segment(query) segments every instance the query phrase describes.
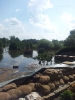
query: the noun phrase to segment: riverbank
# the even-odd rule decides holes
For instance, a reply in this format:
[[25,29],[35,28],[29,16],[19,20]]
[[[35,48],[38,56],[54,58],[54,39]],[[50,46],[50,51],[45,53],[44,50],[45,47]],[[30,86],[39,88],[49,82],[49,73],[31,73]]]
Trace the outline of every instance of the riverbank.
[[19,78],[24,75],[29,75],[36,72],[38,68],[39,69],[43,66],[41,66],[37,64],[32,64],[27,66],[26,66],[22,69],[16,68],[12,69],[14,68],[0,68],[0,82],[3,82],[8,81],[12,79]]
[[[71,84],[73,81],[75,84],[75,68],[65,67],[61,68],[62,67],[57,68],[41,68],[41,69],[37,71],[33,74],[27,77],[20,78],[13,81],[11,83],[4,86],[0,88],[0,94],[1,98],[3,94],[4,95],[8,95],[9,98],[13,98],[10,100],[23,100],[19,98],[31,98],[29,97],[33,98],[33,95],[32,96],[33,93],[37,94],[38,93],[41,98],[42,99],[36,99],[39,100],[52,100],[58,96],[60,95],[60,94],[63,90],[68,88]],[[5,97],[6,96],[3,96],[4,99],[2,100],[6,100]],[[6,68],[5,72],[7,70]],[[9,69],[8,73],[10,71]],[[6,99],[9,100],[11,99]],[[31,99],[27,99],[30,100],[31,100]],[[32,99],[33,100],[35,99]]]
[[27,73],[25,72],[20,72],[19,74],[18,69],[5,68],[0,68],[0,82],[2,82],[7,81],[12,79],[17,78],[25,74]]
[[[2,68],[4,67],[0,68],[0,82],[4,82],[12,79],[19,78],[24,75],[25,76],[34,74],[34,73],[43,68],[51,68],[52,70],[52,68],[56,69],[59,68],[60,69],[70,67],[70,65],[65,64],[61,63],[60,64],[56,64],[49,66],[36,64],[32,64],[24,67],[23,69],[15,68],[16,69],[10,68]],[[71,68],[75,67],[75,65],[74,65],[72,66],[71,67]],[[74,62],[70,62],[68,63],[72,63]],[[66,62],[65,61],[65,63],[66,63]]]

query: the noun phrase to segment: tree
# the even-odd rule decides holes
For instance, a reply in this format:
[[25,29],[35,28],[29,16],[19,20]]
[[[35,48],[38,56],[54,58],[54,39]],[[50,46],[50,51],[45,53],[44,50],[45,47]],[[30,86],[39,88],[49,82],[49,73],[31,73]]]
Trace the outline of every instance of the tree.
[[24,39],[25,40],[22,40],[23,45],[25,45],[26,47],[27,43],[29,44],[29,48],[34,49],[32,48],[37,48],[37,46],[38,40],[34,39],[26,39],[28,40]]
[[29,43],[26,43],[26,49],[29,49],[30,47]]
[[9,46],[9,50],[17,50],[18,48],[17,43],[13,41],[14,42],[11,42]]
[[15,39],[16,42],[20,42],[20,40],[17,36]]
[[33,47],[33,46],[32,42],[29,43],[31,50]]
[[15,36],[10,36],[10,41],[15,41]]
[[38,43],[38,49],[42,48],[46,50],[52,49],[53,47],[53,45],[51,41],[45,39],[41,39]]
[[73,31],[70,31],[70,35],[68,37],[64,42],[64,46],[75,46],[75,30],[71,30]]
[[10,41],[6,38],[4,37],[2,38],[3,46],[3,47],[7,46],[9,42]]
[[53,45],[53,49],[59,49],[63,47],[63,43],[60,41],[56,40],[52,40]]
[[3,48],[2,42],[0,39],[0,51],[2,51],[2,46]]

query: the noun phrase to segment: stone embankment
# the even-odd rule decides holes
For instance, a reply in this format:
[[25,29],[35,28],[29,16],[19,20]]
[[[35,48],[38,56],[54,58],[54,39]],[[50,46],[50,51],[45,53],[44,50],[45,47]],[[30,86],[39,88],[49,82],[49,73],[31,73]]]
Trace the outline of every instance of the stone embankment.
[[[11,83],[4,86],[0,88],[0,100],[35,100],[33,99],[31,98],[33,98],[32,95],[29,94],[36,93],[38,93],[38,97],[35,97],[35,99],[36,100],[52,100],[57,96],[65,89],[69,87],[75,79],[75,68],[68,68],[56,69],[44,68],[42,69],[41,70],[37,72],[33,75],[29,77],[21,79],[14,81]],[[28,99],[28,95],[30,95],[30,97],[31,99]],[[25,98],[26,99],[21,99],[21,98]]]

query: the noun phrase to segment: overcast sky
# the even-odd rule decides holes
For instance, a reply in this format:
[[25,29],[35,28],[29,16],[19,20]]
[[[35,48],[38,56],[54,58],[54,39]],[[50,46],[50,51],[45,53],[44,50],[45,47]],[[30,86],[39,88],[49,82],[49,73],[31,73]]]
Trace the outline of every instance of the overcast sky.
[[21,40],[24,39],[42,39],[42,38],[50,40],[54,39],[63,40],[67,38],[69,34],[70,30],[75,29],[75,0],[0,0],[0,38],[4,37],[8,38],[13,35],[16,37],[20,38]]

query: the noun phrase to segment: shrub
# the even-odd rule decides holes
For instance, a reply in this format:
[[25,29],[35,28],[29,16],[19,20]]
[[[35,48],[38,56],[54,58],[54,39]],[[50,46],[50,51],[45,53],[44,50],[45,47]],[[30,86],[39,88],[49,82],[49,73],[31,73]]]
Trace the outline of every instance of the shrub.
[[11,42],[9,46],[9,50],[17,50],[17,43],[15,42]]
[[39,48],[38,51],[38,53],[44,53],[44,48]]
[[66,90],[62,92],[60,96],[61,98],[61,100],[73,100],[73,96],[74,96],[73,92],[69,90]]

